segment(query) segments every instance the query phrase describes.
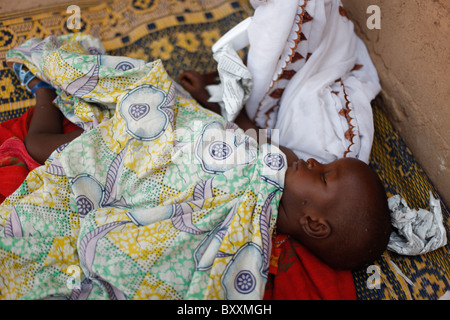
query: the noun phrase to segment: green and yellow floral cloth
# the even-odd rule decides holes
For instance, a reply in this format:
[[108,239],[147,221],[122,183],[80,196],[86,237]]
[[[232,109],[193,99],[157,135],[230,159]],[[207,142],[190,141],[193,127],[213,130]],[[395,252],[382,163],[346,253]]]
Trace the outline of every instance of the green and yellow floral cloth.
[[283,189],[286,158],[278,148],[269,144],[260,145],[233,124],[201,107],[167,75],[160,61],[148,62],[131,58],[107,56],[98,40],[81,33],[65,36],[33,39],[8,52],[7,60],[20,62],[58,90],[57,104],[68,118],[85,129],[85,134],[55,151],[45,164],[31,172],[19,189],[4,201],[0,209],[0,297],[4,299],[41,299],[45,298],[104,299],[262,299],[268,272],[272,234],[277,216],[277,208]]

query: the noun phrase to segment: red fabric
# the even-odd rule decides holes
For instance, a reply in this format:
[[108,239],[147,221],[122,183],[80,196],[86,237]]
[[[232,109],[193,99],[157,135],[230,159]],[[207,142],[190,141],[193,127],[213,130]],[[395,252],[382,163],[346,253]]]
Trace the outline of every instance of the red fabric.
[[[21,117],[9,120],[0,124],[0,203],[20,186],[30,171],[34,169],[40,165],[28,153],[23,142],[27,134],[30,121],[34,112],[34,108],[29,108]],[[64,134],[80,128],[64,118],[63,125]]]
[[[325,264],[311,253],[299,243],[285,236],[281,235],[274,240],[274,244],[272,252],[272,260],[275,260],[271,267],[268,281],[264,297],[265,300],[356,300],[356,292],[351,271],[335,270]],[[280,241],[284,241],[277,247],[276,243]]]

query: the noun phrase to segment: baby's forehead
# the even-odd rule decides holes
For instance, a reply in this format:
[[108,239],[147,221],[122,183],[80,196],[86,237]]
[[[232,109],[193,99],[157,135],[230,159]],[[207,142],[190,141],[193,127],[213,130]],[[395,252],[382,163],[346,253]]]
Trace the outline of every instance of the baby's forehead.
[[360,181],[369,181],[371,176],[373,175],[373,172],[369,165],[357,159],[353,158],[343,158],[333,162],[328,165],[330,168],[334,167],[342,173],[342,178],[346,177],[350,175],[354,179]]
[[326,166],[325,172],[328,172],[330,179],[330,183],[333,183],[333,188],[328,188],[332,191],[336,193],[341,197],[358,194],[365,194],[369,193],[374,181],[372,170],[367,164],[359,160],[351,158],[344,158],[331,163]]
[[362,196],[363,195],[368,196],[374,192],[374,189],[377,184],[377,180],[375,172],[365,163],[356,159],[350,159],[352,160],[341,161],[338,165],[340,168],[340,174],[337,176],[336,181],[337,188],[334,189],[342,196],[358,195]]

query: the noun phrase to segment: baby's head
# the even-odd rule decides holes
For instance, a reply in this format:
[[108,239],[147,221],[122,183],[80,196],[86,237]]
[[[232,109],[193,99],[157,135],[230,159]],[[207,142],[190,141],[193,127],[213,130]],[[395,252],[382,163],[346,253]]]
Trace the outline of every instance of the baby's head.
[[375,172],[366,164],[359,160],[351,158],[343,158],[328,164],[321,164],[311,158],[307,161],[299,160],[287,169],[285,180],[285,189],[280,203],[277,224],[278,231],[289,235],[299,241],[307,248],[327,264],[336,269],[354,269],[370,263],[377,259],[385,250],[391,233],[391,220],[385,192],[381,182]]

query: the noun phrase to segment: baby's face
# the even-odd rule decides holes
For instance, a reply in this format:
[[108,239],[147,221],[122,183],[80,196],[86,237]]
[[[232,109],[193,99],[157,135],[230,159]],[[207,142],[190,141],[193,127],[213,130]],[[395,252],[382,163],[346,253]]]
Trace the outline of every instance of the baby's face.
[[277,225],[280,231],[287,230],[288,226],[297,224],[303,209],[313,210],[320,213],[329,214],[336,212],[338,207],[348,201],[358,201],[358,194],[360,183],[365,183],[367,170],[370,169],[366,164],[358,160],[350,158],[343,158],[328,164],[321,164],[313,159],[305,160],[299,160],[288,167],[285,178],[285,189],[280,204],[280,210]]

